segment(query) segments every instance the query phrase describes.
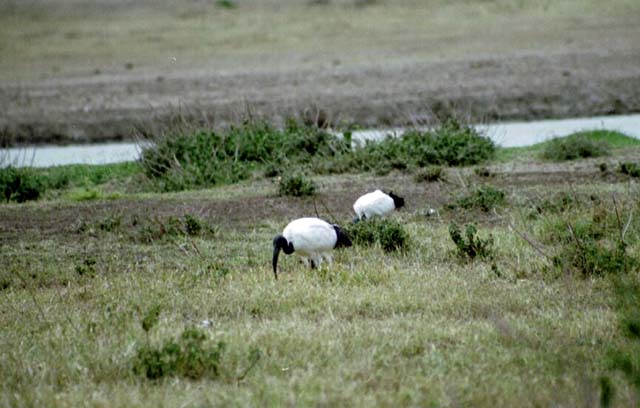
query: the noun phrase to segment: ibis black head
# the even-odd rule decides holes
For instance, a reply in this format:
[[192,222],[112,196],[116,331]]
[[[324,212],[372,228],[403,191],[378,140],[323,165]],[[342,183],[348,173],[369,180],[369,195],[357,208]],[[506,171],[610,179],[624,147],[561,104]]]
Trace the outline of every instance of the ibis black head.
[[334,224],[333,227],[335,229],[337,237],[337,240],[334,248],[346,247],[350,247],[353,245],[352,242],[348,236],[344,231],[342,231],[340,227]]
[[274,237],[273,244],[273,255],[272,262],[275,279],[277,280],[277,264],[280,250],[283,250],[284,253],[288,255],[294,253],[294,248],[292,243],[288,241],[283,235],[278,235]]
[[394,205],[395,208],[398,209],[404,206],[405,205],[405,201],[404,198],[401,197],[396,195],[392,192],[390,191],[388,195],[393,199]]

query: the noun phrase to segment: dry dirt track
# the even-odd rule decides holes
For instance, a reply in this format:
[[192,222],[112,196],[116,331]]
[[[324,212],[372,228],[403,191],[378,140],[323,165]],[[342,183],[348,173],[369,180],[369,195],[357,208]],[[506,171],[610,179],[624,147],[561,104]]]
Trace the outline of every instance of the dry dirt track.
[[[433,115],[455,111],[479,120],[552,118],[640,112],[640,24],[633,24],[627,17],[572,22],[568,19],[537,30],[533,22],[527,30],[509,27],[475,35],[473,31],[444,33],[439,37],[417,36],[415,43],[398,46],[403,38],[376,47],[376,37],[356,51],[349,42],[334,52],[291,51],[269,56],[257,52],[223,58],[223,62],[204,59],[196,63],[162,67],[140,61],[118,70],[88,68],[78,72],[71,70],[37,77],[13,79],[10,72],[4,72],[0,84],[0,130],[8,142],[54,142],[114,140],[132,137],[134,123],[161,123],[177,113],[207,118],[219,125],[236,120],[248,111],[274,119],[301,114],[313,119],[320,109],[334,123],[354,122],[363,126],[401,125],[416,120],[429,120]],[[325,37],[323,48],[333,40]],[[23,66],[16,62],[13,67],[18,70]],[[34,61],[44,66],[46,61]]]

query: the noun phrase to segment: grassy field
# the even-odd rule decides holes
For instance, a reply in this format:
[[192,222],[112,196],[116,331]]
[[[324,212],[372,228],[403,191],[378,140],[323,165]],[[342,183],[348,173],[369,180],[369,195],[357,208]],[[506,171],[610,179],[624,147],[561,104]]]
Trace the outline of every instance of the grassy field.
[[233,0],[234,7],[220,6],[226,1],[208,0],[156,1],[144,0],[5,0],[0,3],[0,144],[65,143],[134,139],[140,126],[148,131],[160,123],[170,123],[176,113],[207,120],[219,128],[232,124],[249,111],[278,124],[291,115],[312,118],[319,110],[334,127],[353,124],[366,127],[405,126],[419,121],[430,122],[442,114],[462,114],[474,121],[544,119],[634,113],[640,111],[640,28],[640,2],[633,0],[564,0],[552,1],[504,0],[320,0]]
[[[0,406],[370,406],[595,406],[601,401],[601,377],[615,385],[613,406],[635,405],[638,396],[620,372],[612,369],[612,352],[631,349],[620,322],[624,316],[614,278],[623,268],[596,249],[598,269],[581,269],[575,261],[561,262],[571,244],[566,225],[584,245],[597,241],[597,248],[610,248],[622,226],[630,276],[638,276],[633,260],[640,249],[637,178],[619,172],[617,164],[640,159],[639,144],[618,134],[597,133],[590,138],[611,141],[609,156],[565,162],[544,162],[531,151],[513,150],[479,166],[444,167],[440,181],[419,183],[408,171],[312,176],[319,194],[311,198],[278,197],[276,180],[259,177],[208,189],[160,194],[144,187],[137,164],[63,167],[41,170],[52,179],[68,178],[58,190],[51,188],[38,202],[0,204],[0,378]],[[406,197],[407,207],[393,215],[410,237],[406,250],[388,254],[378,245],[353,247],[338,251],[333,265],[316,271],[307,270],[294,256],[281,258],[281,279],[274,281],[270,263],[272,239],[293,218],[315,215],[315,209],[346,226],[352,218],[351,202],[376,186],[389,188]],[[494,240],[489,258],[470,260],[458,254],[449,233],[449,223],[477,224],[479,240]],[[487,212],[474,204],[463,210],[461,199],[481,187],[503,192],[505,199],[492,202]],[[153,361],[166,369],[177,350],[187,350],[176,370],[148,379]],[[77,190],[98,192],[78,199]],[[436,216],[427,216],[429,208],[437,209]]]
[[[378,2],[336,0],[321,4],[289,0],[271,1],[231,1],[238,7],[229,8],[217,6],[215,1],[168,2],[130,1],[111,2],[62,0],[0,3],[0,79],[31,79],[109,74],[114,75],[175,72],[179,70],[220,70],[230,75],[241,66],[259,71],[282,70],[289,71],[334,64],[356,67],[364,64],[376,66],[384,63],[372,57],[397,58],[396,64],[407,59],[462,58],[469,53],[509,53],[514,50],[562,47],[544,36],[532,35],[541,25],[548,28],[547,36],[578,34],[574,40],[585,46],[599,36],[598,30],[588,30],[588,24],[595,24],[609,31],[626,29],[625,15],[633,22],[639,11],[637,2],[629,0],[610,1],[604,6],[598,1],[570,0],[545,3],[507,0],[446,2],[441,0]],[[617,28],[606,25],[608,19],[615,22]]]

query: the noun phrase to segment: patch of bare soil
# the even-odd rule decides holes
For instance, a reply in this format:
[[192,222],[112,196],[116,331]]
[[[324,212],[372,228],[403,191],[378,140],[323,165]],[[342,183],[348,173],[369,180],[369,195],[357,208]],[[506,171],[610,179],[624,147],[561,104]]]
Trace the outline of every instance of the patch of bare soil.
[[[554,164],[528,163],[507,166],[497,165],[489,168],[491,174],[488,178],[476,175],[471,168],[461,169],[449,168],[444,181],[428,183],[416,183],[410,175],[395,173],[382,177],[366,178],[349,176],[341,178],[327,187],[315,198],[291,198],[272,195],[225,199],[190,198],[179,196],[138,199],[126,199],[79,204],[0,206],[0,243],[28,237],[42,239],[48,238],[78,240],[83,239],[77,228],[83,223],[95,223],[110,217],[121,217],[125,219],[155,217],[161,219],[171,216],[180,217],[187,213],[207,220],[210,224],[233,229],[251,229],[270,221],[284,223],[294,218],[317,215],[343,223],[349,223],[354,216],[351,206],[360,195],[378,188],[390,189],[406,198],[406,207],[400,211],[422,217],[428,208],[442,209],[453,200],[479,185],[490,184],[509,193],[512,197],[517,196],[521,197],[551,193],[561,190],[570,191],[576,186],[630,182],[628,177],[612,171],[602,172],[596,164],[598,160],[585,160],[577,162]],[[473,212],[465,216],[471,220],[486,223],[501,222],[494,214]],[[456,215],[443,213],[443,217],[452,217]]]
[[610,49],[605,37],[602,42],[583,52],[568,49],[566,53],[538,53],[470,56],[462,59],[393,61],[394,56],[388,56],[389,62],[347,67],[333,65],[286,71],[247,71],[239,74],[227,73],[221,75],[183,70],[162,77],[138,72],[116,76],[100,75],[46,80],[17,84],[4,84],[0,89],[0,137],[6,144],[88,142],[129,139],[135,135],[135,126],[151,127],[168,121],[177,114],[203,119],[220,127],[250,112],[277,122],[286,116],[301,115],[314,122],[321,111],[322,120],[335,123],[357,123],[366,127],[404,125],[416,120],[429,120],[435,116],[455,112],[479,121],[573,117],[640,112],[640,41],[633,47]]

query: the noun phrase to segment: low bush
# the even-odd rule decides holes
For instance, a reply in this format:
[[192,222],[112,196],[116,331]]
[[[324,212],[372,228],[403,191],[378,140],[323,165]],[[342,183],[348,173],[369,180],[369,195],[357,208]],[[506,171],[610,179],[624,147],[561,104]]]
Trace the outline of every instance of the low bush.
[[443,179],[443,170],[441,166],[432,165],[419,169],[414,175],[414,180],[417,182],[433,182],[438,181]]
[[190,236],[211,236],[217,234],[217,229],[206,221],[188,213],[184,213],[182,217],[171,216],[167,217],[142,217],[134,216],[127,220],[123,220],[122,215],[108,215],[94,222],[87,222],[83,221],[78,224],[76,228],[76,232],[94,234],[101,232],[120,234],[135,242],[146,243],[151,243],[159,240]]
[[353,167],[361,171],[373,171],[378,173],[393,169],[401,169],[439,165],[460,166],[478,164],[494,157],[496,148],[492,140],[479,134],[475,129],[463,125],[454,119],[447,119],[438,127],[433,130],[424,132],[415,130],[405,132],[401,137],[388,136],[379,142],[369,141],[363,146],[355,150],[353,154]]
[[134,241],[144,243],[151,243],[159,240],[180,237],[213,235],[217,232],[215,228],[205,221],[187,213],[182,218],[173,216],[162,219],[157,217],[155,218],[138,219],[132,220],[132,225],[134,229],[131,233],[131,237]]
[[314,195],[316,191],[316,185],[304,176],[300,174],[293,174],[291,175],[286,175],[281,178],[278,188],[278,194],[281,196],[286,196],[301,197]]
[[554,265],[564,270],[574,270],[585,276],[601,276],[626,272],[637,266],[637,259],[628,253],[626,243],[601,226],[588,221],[581,220],[572,225],[567,223],[564,229],[559,231],[559,236],[554,238],[560,242],[559,249],[553,258]]
[[628,175],[632,177],[640,177],[640,164],[632,162],[621,162],[620,165],[619,169],[622,174],[624,174]]
[[484,167],[476,167],[474,170],[474,172],[477,176],[485,178],[493,177],[494,175],[488,168]]
[[506,195],[503,191],[496,189],[491,186],[483,186],[485,187],[480,187],[464,196],[456,199],[454,203],[448,205],[448,209],[463,208],[461,209],[471,210],[478,209],[487,212],[494,208],[504,205],[506,199]]
[[141,162],[145,173],[161,191],[170,191],[232,183],[248,178],[258,169],[262,169],[262,174],[275,176],[285,168],[312,166],[319,160],[329,160],[351,150],[344,140],[321,129],[302,125],[291,119],[281,131],[263,122],[252,121],[239,126],[235,126],[224,132],[203,131],[189,132],[171,131],[157,137],[154,146],[143,150]]
[[591,138],[585,133],[577,133],[565,137],[553,139],[546,144],[541,153],[541,157],[546,160],[559,161],[575,160],[581,158],[598,157],[608,155],[610,150],[609,145],[604,141]]
[[220,372],[221,359],[226,347],[225,343],[221,341],[214,344],[209,344],[206,334],[198,329],[185,329],[177,340],[171,340],[158,348],[146,345],[139,348],[136,353],[133,363],[133,370],[135,374],[143,376],[149,379],[160,379],[166,377],[183,377],[195,380],[206,378],[211,379],[217,378]]
[[236,1],[232,0],[216,0],[216,3],[215,3],[217,7],[229,9],[233,9],[237,7],[237,5]]
[[477,227],[473,224],[469,224],[465,226],[465,231],[463,235],[458,225],[452,222],[449,226],[449,233],[450,237],[456,246],[456,254],[458,258],[470,260],[474,260],[475,258],[490,259],[494,257],[494,241],[491,233],[487,238],[483,239],[477,236]]
[[621,211],[616,204],[612,205],[599,204],[587,206],[583,209],[574,209],[555,214],[549,214],[539,230],[539,238],[543,244],[554,246],[551,258],[554,265],[565,272],[576,272],[584,276],[601,276],[628,272],[639,266],[638,258],[633,251],[629,250],[630,243],[638,242],[638,225],[631,216],[625,220]]
[[31,168],[18,168],[10,166],[4,168],[0,168],[0,191],[5,202],[14,201],[20,203],[32,200],[36,200],[46,191],[46,183],[43,177],[39,175]]
[[355,245],[368,246],[379,244],[385,252],[401,251],[407,249],[409,242],[409,236],[402,225],[397,221],[390,219],[383,219],[379,217],[375,217],[348,226],[345,230],[347,234]]
[[145,174],[159,191],[174,191],[237,182],[256,174],[268,177],[275,177],[287,171],[307,170],[320,174],[332,174],[348,172],[373,172],[377,174],[385,174],[392,170],[403,170],[431,165],[469,165],[479,163],[494,157],[496,147],[490,139],[479,135],[473,128],[465,126],[452,119],[447,119],[438,128],[426,132],[410,131],[399,137],[388,137],[381,141],[369,141],[352,149],[349,131],[343,139],[322,129],[290,120],[283,129],[277,129],[263,122],[250,121],[222,132],[204,131],[170,131],[155,138],[154,145],[143,150],[140,162]]

